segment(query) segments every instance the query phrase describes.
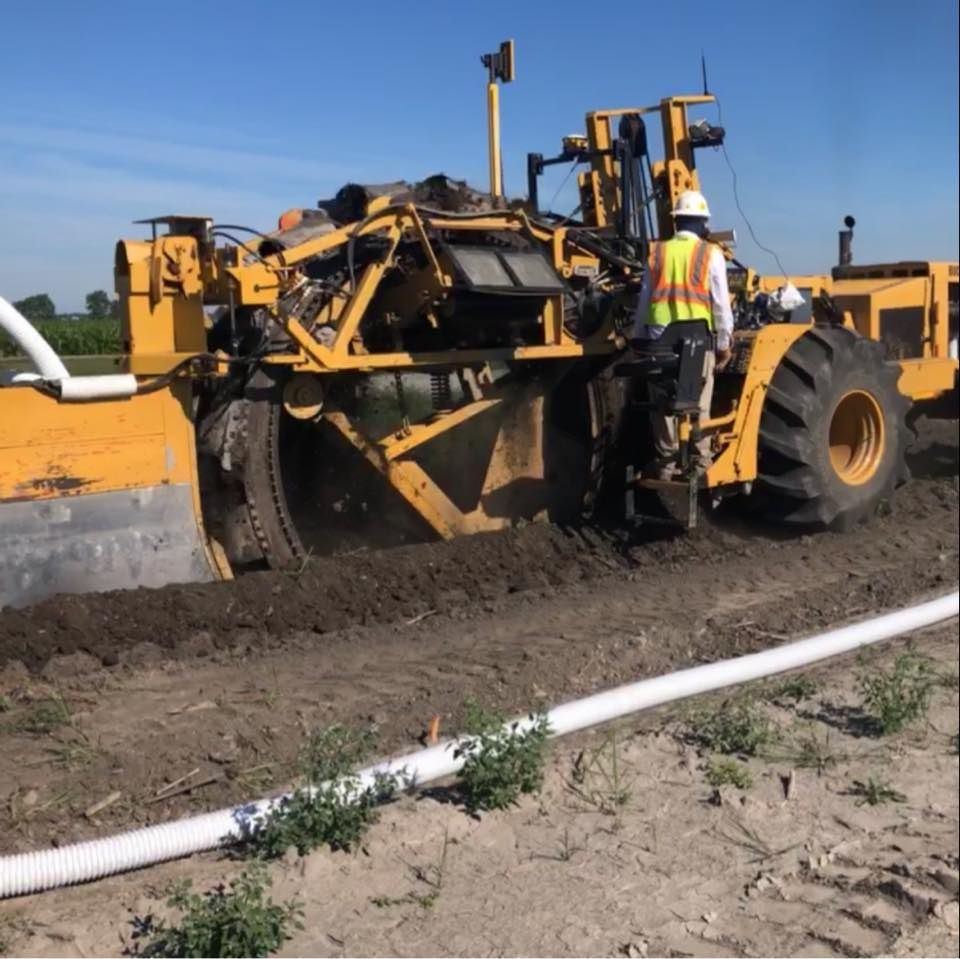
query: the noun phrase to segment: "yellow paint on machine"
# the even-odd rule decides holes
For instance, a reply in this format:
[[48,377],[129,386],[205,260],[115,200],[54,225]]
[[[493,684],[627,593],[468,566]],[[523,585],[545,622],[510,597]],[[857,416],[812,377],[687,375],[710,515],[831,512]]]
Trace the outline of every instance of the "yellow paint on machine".
[[184,483],[197,489],[196,460],[194,432],[187,404],[192,385],[186,380],[171,389],[127,399],[81,404],[64,404],[31,388],[6,389],[3,393],[4,416],[0,422],[0,501],[32,499],[41,500],[63,496]]

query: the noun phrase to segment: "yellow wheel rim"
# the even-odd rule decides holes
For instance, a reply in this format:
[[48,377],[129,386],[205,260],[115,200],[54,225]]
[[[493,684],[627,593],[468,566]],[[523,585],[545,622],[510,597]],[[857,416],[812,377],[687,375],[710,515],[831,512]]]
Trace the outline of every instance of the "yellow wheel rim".
[[856,486],[868,482],[877,472],[883,457],[885,434],[883,413],[875,398],[869,392],[854,390],[845,394],[837,404],[830,423],[829,436],[830,460],[836,474],[846,484]]

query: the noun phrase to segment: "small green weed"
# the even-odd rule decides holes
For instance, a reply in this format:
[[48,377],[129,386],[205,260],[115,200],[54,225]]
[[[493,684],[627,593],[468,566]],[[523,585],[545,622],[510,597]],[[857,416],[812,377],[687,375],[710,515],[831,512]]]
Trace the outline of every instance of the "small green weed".
[[90,765],[97,759],[97,750],[86,737],[82,737],[66,742],[58,743],[46,750],[52,763],[61,768],[71,770],[82,768]]
[[465,726],[467,734],[457,748],[455,755],[466,757],[460,776],[466,810],[472,813],[484,810],[504,809],[516,803],[520,795],[538,792],[543,782],[546,743],[549,732],[547,719],[544,713],[531,714],[531,726],[521,732],[518,722],[505,729],[505,718],[497,712],[486,710],[474,702],[468,702]]
[[806,675],[798,675],[774,684],[766,698],[772,701],[789,700],[798,703],[811,698],[818,692],[819,684],[815,679]]
[[376,744],[377,738],[375,729],[356,730],[336,724],[315,731],[308,735],[300,751],[298,762],[300,772],[306,783],[316,785],[328,780],[350,775],[359,764],[368,758]]
[[855,805],[861,806],[866,805],[875,806],[889,802],[902,803],[908,798],[902,793],[896,790],[885,781],[871,776],[865,782],[854,781],[850,794],[860,797]]
[[403,896],[397,897],[382,896],[369,898],[370,903],[378,908],[387,908],[410,904],[418,906],[425,910],[432,908],[439,894],[435,891],[425,894],[410,892]]
[[729,755],[736,754],[752,756],[777,739],[777,729],[750,694],[742,694],[727,699],[716,705],[696,706],[688,712],[685,722],[690,739],[711,751]]
[[427,885],[430,891],[426,893],[417,893],[412,891],[401,897],[374,897],[369,900],[373,905],[379,908],[388,908],[394,906],[410,904],[416,905],[425,910],[432,908],[442,891],[449,847],[456,840],[451,840],[445,830],[439,859],[436,864],[424,867],[418,866],[408,866],[417,880]]
[[728,784],[742,790],[748,789],[752,784],[753,780],[749,769],[743,764],[733,759],[727,758],[714,758],[710,760],[706,773],[707,783],[716,788]]
[[914,722],[925,717],[928,711],[933,687],[936,681],[936,674],[929,660],[915,654],[907,653],[897,657],[892,670],[878,669],[863,676],[861,682],[865,710],[874,722],[877,732],[883,735],[895,734]]
[[37,701],[19,712],[11,710],[13,714],[9,722],[4,724],[5,728],[14,732],[38,735],[46,735],[65,725],[69,725],[73,721],[70,710],[60,693],[53,693],[48,697]]
[[780,750],[768,752],[766,758],[772,760],[786,762],[796,768],[814,768],[819,776],[842,760],[847,758],[845,754],[835,753],[831,746],[829,731],[820,739],[813,729],[796,736]]
[[177,885],[167,903],[181,912],[180,924],[171,926],[150,916],[134,920],[134,954],[144,956],[176,957],[264,957],[271,955],[297,930],[302,929],[303,906],[294,899],[277,905],[264,894],[272,882],[263,867],[256,863],[230,882],[228,888],[221,884],[203,894],[192,893],[189,880]]
[[299,759],[302,782],[299,788],[275,810],[261,820],[248,845],[253,854],[266,859],[280,857],[292,846],[302,856],[324,844],[336,849],[348,850],[354,847],[377,818],[377,805],[392,795],[396,782],[390,777],[379,778],[371,788],[363,788],[353,770],[369,753],[375,740],[373,731],[357,732],[337,724],[317,731],[307,738]]
[[598,748],[590,753],[580,752],[574,760],[569,788],[588,803],[596,807],[602,814],[615,815],[627,804],[631,795],[631,781],[625,777],[617,733],[614,729],[603,741]]

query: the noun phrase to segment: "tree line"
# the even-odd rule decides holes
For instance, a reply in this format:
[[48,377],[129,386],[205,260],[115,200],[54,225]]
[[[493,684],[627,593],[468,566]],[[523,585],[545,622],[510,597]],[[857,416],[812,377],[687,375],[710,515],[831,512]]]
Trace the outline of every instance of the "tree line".
[[34,323],[52,321],[58,318],[90,319],[99,321],[108,320],[119,320],[119,301],[100,288],[85,295],[86,314],[58,314],[53,300],[48,293],[35,294],[14,302],[13,306],[26,318]]
[[[50,294],[42,293],[26,297],[13,304],[47,341],[58,355],[70,356],[115,354],[121,352],[119,305],[118,300],[110,297],[106,291],[94,290],[85,297],[86,313],[58,313]],[[0,358],[20,356],[20,351],[12,339],[0,332]]]

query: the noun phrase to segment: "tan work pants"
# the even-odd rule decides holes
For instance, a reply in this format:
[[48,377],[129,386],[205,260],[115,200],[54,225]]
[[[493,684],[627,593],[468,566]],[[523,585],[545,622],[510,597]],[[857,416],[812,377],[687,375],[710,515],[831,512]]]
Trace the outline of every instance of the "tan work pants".
[[[651,413],[652,424],[657,463],[662,478],[670,478],[667,473],[672,474],[675,462],[679,447],[677,435],[677,417]],[[710,418],[716,359],[715,353],[711,350],[707,350],[704,360],[703,383],[699,404],[701,421]],[[706,468],[711,463],[711,454],[709,437],[704,437],[696,444],[702,468]]]

